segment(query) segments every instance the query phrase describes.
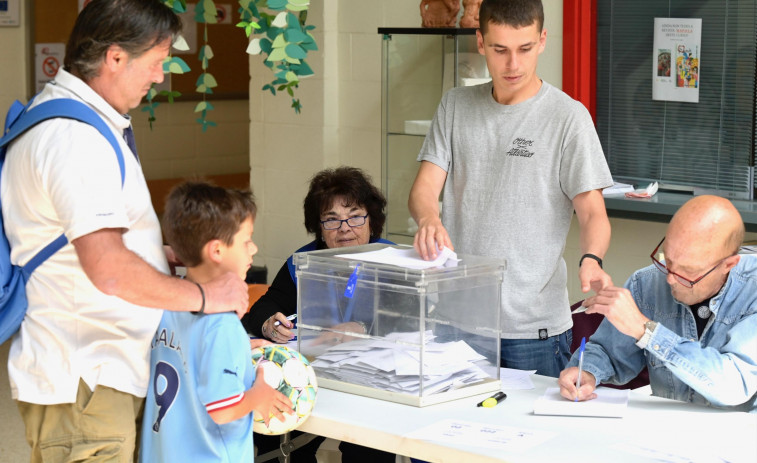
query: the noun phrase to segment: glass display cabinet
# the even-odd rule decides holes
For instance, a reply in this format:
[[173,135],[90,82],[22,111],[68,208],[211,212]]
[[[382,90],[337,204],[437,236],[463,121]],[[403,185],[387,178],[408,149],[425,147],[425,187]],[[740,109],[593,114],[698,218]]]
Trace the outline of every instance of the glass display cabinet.
[[463,85],[475,85],[490,80],[484,57],[477,52],[475,28],[382,28],[377,30],[382,36],[382,187],[387,199],[387,221],[384,228],[385,238],[397,243],[411,244],[417,227],[408,210],[407,203],[410,190],[418,169],[417,157],[437,107],[443,94],[452,87]]

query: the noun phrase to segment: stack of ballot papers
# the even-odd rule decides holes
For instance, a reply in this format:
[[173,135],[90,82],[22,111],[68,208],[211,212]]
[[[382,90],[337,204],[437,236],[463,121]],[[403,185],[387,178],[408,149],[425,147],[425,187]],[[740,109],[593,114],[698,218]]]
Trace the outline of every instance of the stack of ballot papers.
[[[471,384],[490,377],[477,363],[482,362],[488,364],[485,357],[479,354],[462,340],[453,342],[439,343],[433,341],[434,337],[430,330],[425,335],[426,342],[423,353],[423,365],[421,365],[421,354],[418,342],[420,336],[418,332],[401,333],[390,333],[381,340],[363,339],[347,342],[331,347],[311,362],[319,377],[353,383],[388,391],[416,395],[427,395],[442,392]],[[422,372],[423,388],[421,393],[421,374]]]

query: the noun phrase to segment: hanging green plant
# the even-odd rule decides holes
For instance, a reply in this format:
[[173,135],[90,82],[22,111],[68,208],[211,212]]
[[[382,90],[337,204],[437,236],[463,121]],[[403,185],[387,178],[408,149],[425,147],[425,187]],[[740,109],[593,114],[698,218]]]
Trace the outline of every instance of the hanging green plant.
[[208,70],[209,66],[209,62],[213,57],[213,52],[211,47],[208,42],[208,24],[213,24],[217,23],[217,10],[213,0],[200,0],[195,7],[195,21],[204,25],[203,30],[203,36],[204,44],[200,48],[198,54],[198,59],[201,63],[201,68],[203,72],[198,76],[196,83],[196,91],[202,95],[202,101],[195,106],[194,113],[200,113],[200,117],[196,121],[202,125],[203,132],[210,127],[216,127],[216,123],[207,119],[207,111],[211,111],[215,108],[207,101],[207,95],[213,94],[213,88],[217,87],[217,82],[215,78]]
[[[264,64],[274,72],[274,79],[261,88],[275,94],[284,90],[292,99],[292,107],[296,113],[300,113],[302,106],[298,98],[294,98],[294,89],[298,87],[300,78],[314,74],[312,70],[305,60],[309,51],[314,51],[318,49],[314,38],[310,32],[316,27],[306,23],[309,0],[240,0],[241,21],[236,25],[244,30],[248,37],[253,34],[264,34],[264,37],[251,39],[247,52],[252,55],[265,54]],[[269,14],[260,10],[265,8],[277,14]]]
[[[158,92],[153,85],[148,92],[146,96],[147,104],[142,107],[141,111],[148,112],[148,121],[151,129],[153,123],[156,119],[155,114],[155,110],[160,103],[154,100],[156,96],[161,96],[166,97],[169,103],[173,103],[175,98],[181,97],[181,93],[177,91],[162,90]],[[181,74],[189,72],[190,68],[185,61],[178,57],[168,56],[163,63],[163,73]],[[180,50],[187,50],[186,43],[182,37],[173,46]]]
[[[314,73],[305,60],[309,51],[316,51],[318,47],[311,33],[315,26],[306,24],[309,0],[239,0],[241,21],[236,25],[244,30],[248,38],[254,34],[260,34],[265,36],[250,41],[247,52],[252,55],[265,54],[264,64],[274,72],[274,79],[261,88],[265,91],[269,91],[274,95],[278,92],[286,92],[292,99],[291,107],[299,114],[302,108],[299,99],[294,97],[294,90],[298,87],[300,79]],[[201,114],[197,120],[203,127],[203,131],[218,124],[207,119],[207,113],[215,108],[207,100],[207,96],[213,94],[213,89],[218,86],[216,79],[209,71],[209,62],[213,57],[213,51],[209,42],[207,24],[215,24],[217,20],[217,9],[213,0],[198,0],[195,9],[194,21],[204,24],[203,43],[199,50],[198,55],[202,71],[196,82],[196,91],[202,95],[202,101],[195,106],[194,112]],[[164,90],[159,92],[153,86],[146,96],[147,103],[141,110],[147,112],[150,128],[155,120],[155,110],[159,104],[154,98],[158,96],[165,97],[169,103],[181,96],[181,92]],[[163,64],[164,72],[178,74],[189,72],[190,68],[180,57],[168,56]],[[161,0],[178,15],[187,11],[187,0]],[[172,46],[180,51],[188,50],[188,46],[182,37]]]
[[[181,96],[181,92],[170,90],[163,90],[158,92],[153,84],[146,96],[147,104],[142,107],[140,111],[148,113],[148,120],[151,130],[156,119],[155,113],[155,109],[159,106],[159,102],[155,101],[155,96],[161,96],[166,98],[169,103],[173,103],[175,99]],[[179,57],[169,55],[163,62],[163,72],[166,74],[183,74],[190,71],[190,68],[184,60]],[[173,10],[175,13],[180,14],[186,12],[186,0],[163,0],[163,3]],[[184,38],[180,36],[172,45],[173,48],[183,52],[189,49],[189,48]]]

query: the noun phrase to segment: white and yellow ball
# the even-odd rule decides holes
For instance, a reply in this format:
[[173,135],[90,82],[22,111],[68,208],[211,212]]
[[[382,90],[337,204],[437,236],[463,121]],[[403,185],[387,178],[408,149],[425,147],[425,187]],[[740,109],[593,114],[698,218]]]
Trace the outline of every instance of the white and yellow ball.
[[318,387],[314,370],[306,358],[296,351],[285,346],[277,345],[270,345],[252,350],[252,361],[256,368],[264,370],[264,379],[267,384],[287,396],[293,404],[294,414],[284,414],[285,420],[281,421],[272,415],[268,426],[266,426],[263,417],[255,410],[253,426],[254,431],[261,434],[276,435],[288,432],[296,428],[309,417],[314,406]]

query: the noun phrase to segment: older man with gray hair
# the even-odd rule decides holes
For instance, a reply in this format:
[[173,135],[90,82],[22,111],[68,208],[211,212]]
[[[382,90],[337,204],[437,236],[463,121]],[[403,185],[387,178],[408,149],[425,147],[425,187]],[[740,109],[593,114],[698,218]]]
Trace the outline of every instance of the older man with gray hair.
[[163,81],[163,62],[182,24],[177,16],[159,0],[93,0],[80,12],[66,48],[65,66],[35,99],[34,104],[61,98],[78,100],[93,108],[119,139],[124,156],[124,183],[110,143],[90,125],[69,119],[51,119],[33,127],[10,146],[2,175],[2,208],[13,264],[23,265],[43,247],[63,233],[69,242],[34,271],[26,287],[29,305],[19,333],[12,340],[8,365],[12,392],[26,426],[26,438],[32,448],[32,462],[133,461],[136,431],[149,379],[149,346],[163,309],[207,312],[236,311],[240,316],[246,311],[248,300],[246,284],[232,272],[201,285],[170,277],[159,224],[135,150],[128,111],[138,106],[152,84]]

